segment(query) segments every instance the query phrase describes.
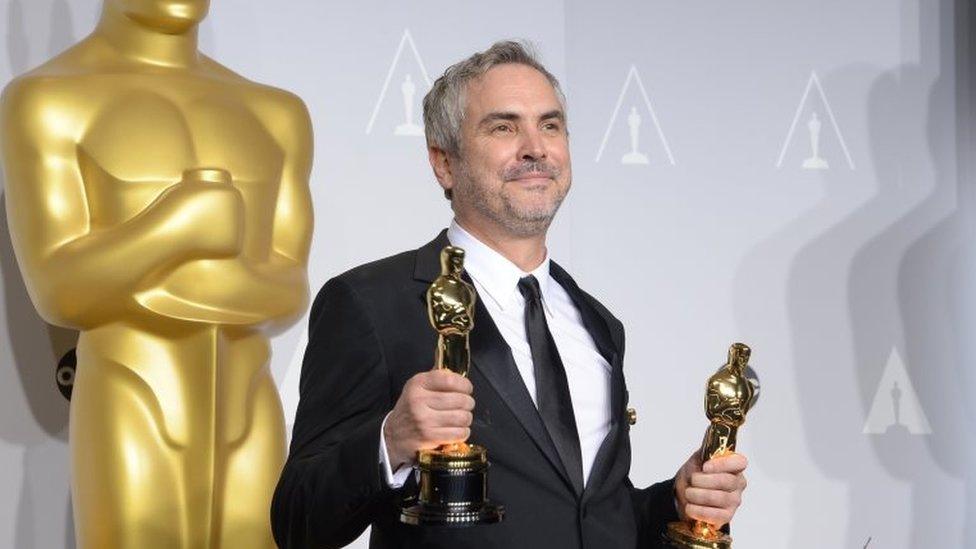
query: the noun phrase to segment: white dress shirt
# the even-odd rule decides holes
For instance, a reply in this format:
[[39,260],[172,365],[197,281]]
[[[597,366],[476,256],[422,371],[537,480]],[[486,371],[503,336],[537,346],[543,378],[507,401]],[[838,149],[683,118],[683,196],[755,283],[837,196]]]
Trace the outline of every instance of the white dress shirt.
[[[511,351],[519,373],[532,399],[536,403],[536,388],[532,358],[524,324],[525,301],[517,286],[520,279],[531,274],[539,281],[546,320],[565,369],[579,436],[584,483],[588,478],[597,453],[610,428],[610,389],[611,367],[598,350],[592,337],[583,325],[581,314],[568,294],[549,274],[550,260],[548,255],[539,267],[527,273],[499,253],[477,239],[454,221],[446,234],[451,244],[465,250],[464,268],[474,283],[480,303],[485,307]],[[380,458],[388,486],[401,487],[412,469],[405,465],[395,472],[391,470],[381,429],[380,440]]]

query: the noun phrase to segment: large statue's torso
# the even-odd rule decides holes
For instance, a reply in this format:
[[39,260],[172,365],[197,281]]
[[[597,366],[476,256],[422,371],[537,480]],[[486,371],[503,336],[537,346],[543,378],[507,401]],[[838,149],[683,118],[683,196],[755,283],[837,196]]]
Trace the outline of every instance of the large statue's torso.
[[[133,295],[149,321],[157,322],[160,316],[178,320],[233,325],[257,325],[280,308],[295,305],[283,302],[274,286],[296,282],[261,279],[261,264],[267,262],[272,251],[275,205],[279,193],[284,154],[269,128],[268,112],[273,112],[282,92],[252,83],[210,62],[202,68],[182,69],[161,67],[138,70],[58,70],[57,64],[47,70],[56,74],[47,85],[50,111],[64,118],[64,129],[77,135],[77,167],[82,175],[92,230],[119,226],[139,215],[168,188],[179,181],[184,170],[195,168],[220,168],[229,172],[244,201],[244,234],[241,255],[228,259],[195,259],[181,264],[138,287]],[[59,99],[63,99],[64,110],[58,109]]]
[[[84,204],[68,203],[69,208],[87,207],[91,232],[120,228],[144,212],[166,189],[178,183],[187,168],[219,168],[229,172],[244,201],[243,242],[239,256],[223,259],[189,259],[174,252],[174,263],[112,299],[130,302],[123,317],[83,331],[79,344],[79,362],[84,372],[78,384],[115,383],[117,364],[135,373],[150,387],[162,409],[164,429],[174,440],[187,441],[191,421],[185,418],[192,403],[213,388],[195,378],[223,364],[230,368],[220,382],[228,388],[222,404],[236,413],[229,414],[228,433],[238,437],[246,428],[243,411],[253,374],[266,371],[269,349],[266,335],[255,329],[269,318],[303,305],[295,289],[306,282],[289,278],[274,269],[272,237],[285,153],[273,135],[271,124],[282,119],[285,92],[247,81],[211,61],[193,70],[161,67],[85,66],[84,44],[29,75],[43,95],[43,110],[32,115],[56,117],[59,129],[76,141],[76,164],[63,166],[67,170],[78,170],[84,185]],[[228,221],[215,216],[214,224]]]
[[[239,85],[229,86],[219,80],[195,75],[175,74],[170,77],[129,75],[100,75],[80,78],[74,83],[82,94],[92,80],[100,80],[99,89],[112,88],[112,94],[89,97],[88,120],[78,120],[84,127],[78,150],[94,226],[112,226],[128,220],[143,210],[164,190],[179,180],[184,169],[196,167],[215,167],[228,170],[245,199],[247,236],[244,253],[259,260],[265,257],[270,248],[270,233],[271,221],[283,156],[280,148],[251,108]],[[131,154],[135,149],[144,152],[137,156]]]

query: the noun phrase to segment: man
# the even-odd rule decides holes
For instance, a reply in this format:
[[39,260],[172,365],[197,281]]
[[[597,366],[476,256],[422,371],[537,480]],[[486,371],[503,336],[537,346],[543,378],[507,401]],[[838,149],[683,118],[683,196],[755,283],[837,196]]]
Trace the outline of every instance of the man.
[[[568,548],[654,547],[667,523],[688,516],[725,525],[737,508],[744,485],[745,458],[737,455],[710,461],[703,472],[694,454],[672,479],[639,491],[629,482],[630,448],[623,372],[624,334],[622,324],[547,256],[546,231],[572,183],[564,101],[557,80],[517,42],[502,42],[449,68],[424,99],[424,117],[430,162],[456,216],[449,229],[421,248],[356,268],[327,282],[314,303],[291,453],[277,488],[272,512],[275,537],[282,548],[337,547],[351,542],[371,523],[371,547]],[[409,472],[418,450],[469,438],[490,449],[489,498],[506,506],[504,523],[460,529],[409,526],[398,523],[398,502],[417,487]],[[466,270],[478,293],[471,349],[470,381],[449,371],[430,371],[436,336],[426,317],[424,292],[439,272],[438,253],[449,242],[466,250]]]

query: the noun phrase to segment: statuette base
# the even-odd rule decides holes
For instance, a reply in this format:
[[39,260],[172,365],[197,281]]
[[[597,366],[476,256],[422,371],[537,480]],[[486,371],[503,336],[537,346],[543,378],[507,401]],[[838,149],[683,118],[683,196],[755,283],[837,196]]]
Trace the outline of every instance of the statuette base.
[[730,536],[721,532],[716,532],[717,537],[713,538],[707,538],[700,536],[694,532],[692,523],[684,522],[673,522],[668,525],[667,533],[664,536],[666,543],[672,547],[683,549],[731,549],[732,545],[732,540]]
[[434,450],[421,451],[418,456],[418,469],[420,473],[420,492],[418,497],[405,501],[401,510],[400,521],[412,525],[462,527],[501,522],[504,517],[504,507],[487,500],[487,470],[489,465],[484,447],[462,443],[446,444]]

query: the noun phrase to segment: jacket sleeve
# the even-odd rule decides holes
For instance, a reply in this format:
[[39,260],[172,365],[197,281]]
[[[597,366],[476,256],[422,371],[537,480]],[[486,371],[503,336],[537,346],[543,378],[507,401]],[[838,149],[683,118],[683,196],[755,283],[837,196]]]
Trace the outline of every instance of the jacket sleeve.
[[302,366],[299,401],[289,456],[281,474],[272,502],[271,517],[274,537],[280,549],[341,547],[355,540],[372,521],[382,504],[396,495],[382,480],[378,457],[381,422],[391,406],[390,382],[384,355],[367,308],[351,286],[340,277],[326,283],[314,302],[309,318],[309,339]]
[[668,523],[679,520],[679,516],[675,507],[674,486],[674,480],[670,479],[652,485],[641,490],[629,485],[638,529],[639,547],[644,548],[660,547],[662,537],[666,530]]

